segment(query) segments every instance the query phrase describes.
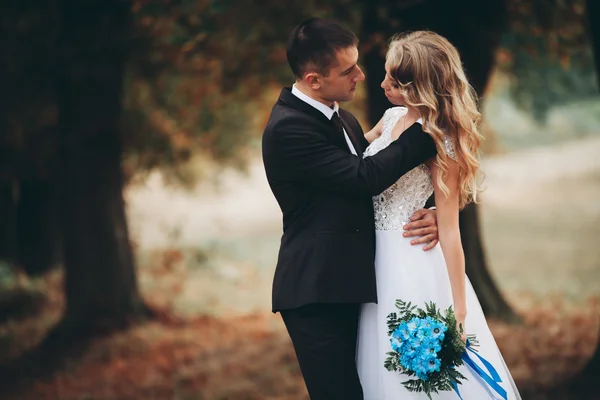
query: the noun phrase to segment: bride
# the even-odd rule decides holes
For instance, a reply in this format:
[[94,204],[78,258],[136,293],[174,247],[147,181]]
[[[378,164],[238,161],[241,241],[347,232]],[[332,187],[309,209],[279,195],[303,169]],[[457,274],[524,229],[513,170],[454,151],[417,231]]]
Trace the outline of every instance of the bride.
[[[388,109],[376,127],[365,135],[371,144],[363,155],[369,157],[386,147],[411,125],[418,123],[432,136],[438,149],[437,156],[406,174],[390,188],[374,198],[376,237],[376,272],[378,304],[369,303],[362,306],[358,336],[357,365],[365,400],[427,399],[426,394],[409,392],[402,384],[409,376],[384,369],[384,361],[391,350],[386,321],[387,314],[396,311],[395,303],[397,298],[423,308],[425,302],[434,301],[441,310],[453,306],[458,322],[467,334],[475,334],[480,344],[479,354],[493,365],[501,379],[499,393],[464,364],[459,370],[466,378],[458,388],[463,400],[501,399],[520,399],[520,395],[491,333],[475,293],[465,273],[465,265],[459,229],[459,210],[477,197],[476,178],[479,166],[476,156],[480,141],[477,124],[481,116],[477,110],[474,91],[468,83],[457,50],[444,38],[432,32],[420,31],[393,38],[386,56],[386,76],[381,85],[389,101],[398,107]],[[411,245],[409,239],[403,236],[403,228],[415,211],[422,208],[433,192],[435,198],[440,244],[430,251]],[[440,392],[435,398],[455,400],[459,398],[456,392]]]

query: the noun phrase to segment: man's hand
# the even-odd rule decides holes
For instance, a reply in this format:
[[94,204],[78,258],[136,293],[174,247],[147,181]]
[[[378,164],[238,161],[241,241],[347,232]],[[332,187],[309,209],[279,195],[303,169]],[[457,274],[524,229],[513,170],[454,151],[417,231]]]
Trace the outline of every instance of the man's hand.
[[422,244],[427,243],[422,249],[426,251],[435,247],[439,240],[436,214],[436,210],[420,209],[415,212],[411,218],[411,221],[402,228],[407,232],[402,233],[404,237],[418,237],[418,238],[411,240],[411,245]]

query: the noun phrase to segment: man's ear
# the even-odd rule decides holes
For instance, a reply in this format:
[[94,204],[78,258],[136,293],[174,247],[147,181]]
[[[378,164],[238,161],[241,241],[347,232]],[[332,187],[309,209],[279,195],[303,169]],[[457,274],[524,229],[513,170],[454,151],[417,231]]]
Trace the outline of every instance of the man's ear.
[[305,75],[304,78],[305,83],[310,86],[312,90],[317,90],[320,88],[321,84],[321,77],[318,73],[314,72],[310,72]]

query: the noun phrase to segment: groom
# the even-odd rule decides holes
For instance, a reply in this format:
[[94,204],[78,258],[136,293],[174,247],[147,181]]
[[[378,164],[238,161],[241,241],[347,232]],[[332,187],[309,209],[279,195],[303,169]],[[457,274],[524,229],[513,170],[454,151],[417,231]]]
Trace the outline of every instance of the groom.
[[[396,182],[402,175],[436,154],[434,142],[418,123],[410,127],[397,140],[375,155],[363,159],[362,155],[368,145],[360,125],[352,114],[340,108],[338,103],[353,100],[357,85],[366,78],[358,65],[358,40],[355,34],[332,21],[314,18],[300,24],[290,35],[287,50],[287,59],[296,78],[294,86],[282,90],[263,135],[263,158],[268,182],[283,212],[283,233],[273,285],[272,312],[280,312],[293,343],[303,376],[312,400],[359,400],[363,397],[355,363],[355,355],[360,304],[377,301],[374,261],[375,253],[374,215],[372,198]],[[408,227],[409,236],[418,236],[417,243],[437,244],[437,229],[433,212],[421,209]]]

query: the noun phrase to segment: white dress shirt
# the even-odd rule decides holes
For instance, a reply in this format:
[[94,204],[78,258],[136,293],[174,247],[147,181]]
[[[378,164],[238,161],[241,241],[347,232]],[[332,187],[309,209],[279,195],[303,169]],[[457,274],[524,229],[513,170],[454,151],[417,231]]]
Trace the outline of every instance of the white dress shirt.
[[[333,109],[320,102],[313,99],[298,89],[294,83],[292,88],[291,93],[303,101],[320,111],[325,115],[327,119],[331,120],[334,113],[339,113],[339,104],[335,101]],[[348,146],[352,154],[357,155],[357,153],[344,127],[343,128],[345,139]]]

